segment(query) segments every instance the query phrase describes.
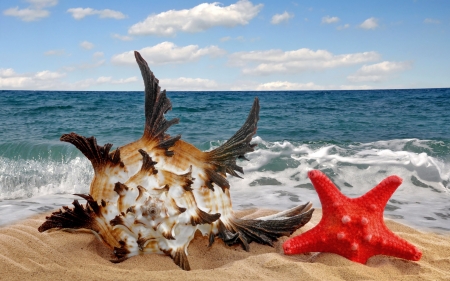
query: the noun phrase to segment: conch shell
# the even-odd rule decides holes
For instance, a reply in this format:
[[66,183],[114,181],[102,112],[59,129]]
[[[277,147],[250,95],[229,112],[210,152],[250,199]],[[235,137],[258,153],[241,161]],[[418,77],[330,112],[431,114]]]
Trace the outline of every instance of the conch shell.
[[112,144],[98,145],[94,137],[87,138],[73,133],[63,135],[60,140],[73,144],[90,160],[94,169],[94,177],[90,186],[90,194],[77,194],[88,202],[84,205],[75,200],[72,208],[65,207],[49,216],[39,228],[40,233],[53,228],[90,229],[108,245],[112,248],[116,258],[112,262],[119,262],[136,255],[150,253],[168,254],[178,266],[185,270],[190,270],[187,255],[187,248],[197,230],[209,238],[210,246],[217,237],[229,245],[240,243],[247,252],[251,241],[260,243],[270,245],[280,236],[289,235],[309,221],[313,211],[310,203],[266,217],[251,220],[235,218],[230,197],[230,185],[226,178],[227,174],[238,178],[244,171],[236,162],[236,158],[245,159],[245,154],[254,150],[254,145],[250,143],[256,131],[259,118],[259,99],[255,99],[247,119],[242,127],[223,145],[209,152],[202,152],[192,145],[180,139],[180,135],[173,137],[165,133],[171,125],[178,123],[178,119],[166,120],[164,114],[173,107],[164,90],[160,91],[159,83],[140,54],[135,51],[135,57],[141,71],[145,86],[145,124],[143,136],[138,140],[110,152]]

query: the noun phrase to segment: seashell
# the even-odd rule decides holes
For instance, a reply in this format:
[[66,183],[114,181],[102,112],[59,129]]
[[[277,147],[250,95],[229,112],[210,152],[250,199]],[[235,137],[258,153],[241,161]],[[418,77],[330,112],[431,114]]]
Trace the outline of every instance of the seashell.
[[236,158],[245,159],[245,154],[254,150],[255,145],[250,143],[256,131],[259,118],[259,99],[255,99],[247,119],[242,127],[223,145],[209,152],[202,152],[192,145],[182,140],[180,135],[172,137],[165,132],[172,125],[178,123],[178,119],[166,120],[164,114],[173,107],[166,95],[166,91],[160,91],[159,83],[140,54],[135,51],[135,57],[141,71],[145,86],[145,124],[143,137],[111,152],[112,144],[98,145],[94,137],[84,137],[73,133],[62,135],[61,141],[68,142],[77,147],[91,162],[94,169],[94,174],[89,194],[77,194],[88,202],[84,205],[75,200],[72,208],[64,207],[47,218],[38,230],[42,232],[51,229],[90,229],[112,249],[115,257],[111,262],[119,262],[139,254],[156,253],[169,255],[178,266],[185,270],[190,270],[187,255],[187,248],[197,230],[209,238],[210,247],[216,238],[222,239],[228,246],[239,243],[248,251],[250,242],[272,245],[277,238],[291,234],[310,220],[313,210],[309,203],[269,216],[253,219],[240,219],[235,217],[230,196],[230,185],[227,179],[227,174],[238,178],[244,169],[236,164]]

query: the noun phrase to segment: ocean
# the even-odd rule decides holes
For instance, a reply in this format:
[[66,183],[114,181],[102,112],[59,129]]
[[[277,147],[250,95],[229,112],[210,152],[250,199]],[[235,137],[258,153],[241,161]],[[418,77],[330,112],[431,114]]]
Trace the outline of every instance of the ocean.
[[[409,89],[405,90],[329,91],[213,92],[167,92],[174,108],[166,114],[167,119],[179,117],[181,122],[168,130],[171,135],[181,134],[183,139],[202,150],[210,150],[219,146],[235,133],[244,122],[255,96],[259,97],[261,107],[257,133],[252,141],[257,144],[256,150],[246,156],[250,161],[239,161],[245,172],[243,179],[229,177],[233,206],[235,210],[260,207],[282,210],[311,201],[315,207],[320,207],[320,201],[306,174],[310,169],[319,169],[329,176],[344,194],[350,197],[357,197],[365,193],[389,175],[399,175],[404,181],[390,199],[384,213],[386,217],[421,230],[448,233],[450,229],[450,89]],[[73,132],[86,136],[95,136],[99,144],[112,143],[117,148],[141,137],[144,121],[144,92],[0,91],[0,227],[39,213],[49,212],[71,204],[75,193],[88,193],[93,171],[90,163],[74,146],[58,141],[62,134]]]

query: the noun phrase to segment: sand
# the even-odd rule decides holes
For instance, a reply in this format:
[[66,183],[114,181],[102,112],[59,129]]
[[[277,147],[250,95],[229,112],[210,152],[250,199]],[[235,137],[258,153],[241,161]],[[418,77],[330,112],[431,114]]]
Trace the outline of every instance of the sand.
[[[329,253],[313,253],[291,256],[284,256],[281,243],[288,238],[283,236],[273,247],[252,243],[250,252],[246,252],[239,246],[228,247],[218,239],[211,248],[207,248],[208,238],[197,235],[189,246],[189,260],[192,271],[186,272],[177,267],[168,256],[151,254],[133,257],[119,264],[111,263],[112,251],[89,232],[50,231],[45,233],[40,233],[36,230],[45,220],[44,214],[0,228],[0,280],[154,280],[306,280],[450,280],[450,234],[441,234],[421,232],[393,221],[386,220],[387,226],[397,234],[419,247],[424,254],[419,263],[386,256],[375,256],[369,259],[366,265],[352,262],[338,255]],[[321,210],[315,210],[312,221],[292,235],[295,236],[315,226],[321,218]],[[239,214],[243,216],[255,217],[264,212],[260,210],[250,210]]]

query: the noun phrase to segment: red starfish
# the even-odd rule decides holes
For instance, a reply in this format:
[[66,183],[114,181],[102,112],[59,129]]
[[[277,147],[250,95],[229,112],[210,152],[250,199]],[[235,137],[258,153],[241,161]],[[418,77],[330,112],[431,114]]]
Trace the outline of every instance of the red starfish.
[[422,254],[418,248],[391,232],[383,222],[383,211],[389,199],[402,182],[401,178],[397,176],[391,176],[385,179],[370,191],[358,198],[349,198],[342,194],[326,175],[316,169],[307,173],[319,196],[323,210],[322,218],[318,225],[304,233],[288,240],[283,245],[285,254],[290,255],[308,252],[329,252],[338,254],[355,262],[364,263],[372,256],[381,254],[416,261],[420,259]]

